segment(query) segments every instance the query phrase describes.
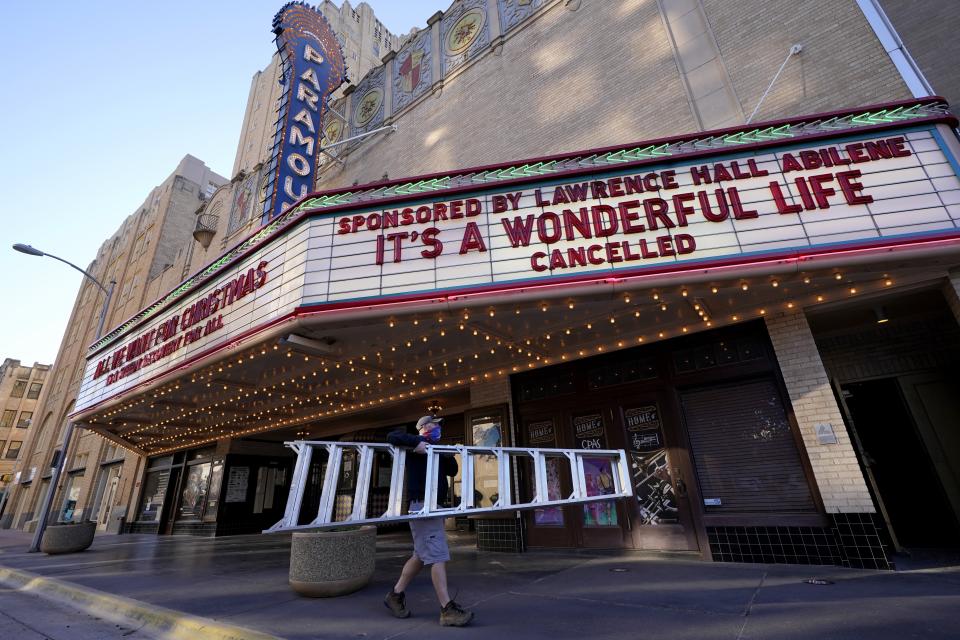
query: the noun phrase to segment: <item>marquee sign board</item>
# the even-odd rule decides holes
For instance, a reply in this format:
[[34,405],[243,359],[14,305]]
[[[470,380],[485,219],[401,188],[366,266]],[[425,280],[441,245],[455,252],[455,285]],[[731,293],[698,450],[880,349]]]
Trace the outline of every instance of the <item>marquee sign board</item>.
[[936,128],[737,154],[684,164],[678,163],[542,183],[507,191],[490,191],[469,197],[415,202],[399,207],[356,210],[315,219],[310,233],[318,250],[311,253],[303,303],[320,304],[442,293],[504,285],[529,287],[558,278],[632,275],[654,267],[659,269],[774,256],[931,234],[960,232],[960,183],[957,165]]
[[272,156],[268,164],[267,181],[262,221],[267,222],[313,189],[320,155],[320,144],[323,137],[322,124],[328,96],[345,80],[345,65],[340,46],[330,25],[318,10],[300,2],[287,3],[276,15],[273,24],[282,65],[281,82],[286,85],[281,98]]
[[306,258],[307,230],[302,228],[257,251],[232,267],[225,273],[169,307],[128,335],[88,358],[76,405],[78,411],[99,403],[192,360],[198,355],[228,344],[250,328],[264,325],[293,311],[301,301]]
[[725,150],[725,154],[532,182],[513,188],[492,186],[430,199],[412,196],[376,207],[377,199],[324,210],[291,211],[272,222],[165,297],[108,334],[91,349],[76,407],[79,413],[207,354],[282,317],[318,310],[334,310],[502,290],[634,276],[654,272],[664,277],[687,270],[928,239],[960,239],[960,171],[950,128],[940,123],[873,133],[844,131],[844,137],[761,149]]

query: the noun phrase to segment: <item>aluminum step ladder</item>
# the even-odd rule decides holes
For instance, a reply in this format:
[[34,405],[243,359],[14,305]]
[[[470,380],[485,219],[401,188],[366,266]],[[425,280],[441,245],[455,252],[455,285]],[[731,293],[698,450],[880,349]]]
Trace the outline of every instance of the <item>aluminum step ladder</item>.
[[[413,513],[403,513],[405,465],[408,455],[422,455],[384,443],[366,443],[311,441],[294,441],[284,443],[298,454],[283,519],[262,533],[270,533],[299,530],[332,528],[346,525],[379,524],[435,517],[448,517],[544,508],[631,497],[633,493],[626,453],[621,450],[555,449],[520,447],[495,447],[448,445],[426,445],[426,484],[423,508]],[[392,460],[387,508],[379,517],[367,517],[374,461],[377,453],[389,453]],[[437,490],[441,455],[459,455],[462,491],[459,504],[452,506],[437,505]],[[317,513],[308,524],[298,524],[315,451],[328,454]],[[474,498],[477,456],[486,456],[496,461],[498,493],[492,506],[477,506]],[[345,455],[349,452],[356,452],[356,481],[350,513],[344,518],[334,520],[337,489],[343,476]],[[568,465],[573,491],[565,498],[549,499],[547,462],[555,459]],[[525,502],[515,498],[513,461],[527,459],[532,465],[532,499]],[[585,459],[600,459],[610,462],[610,474],[602,493],[590,496]]]

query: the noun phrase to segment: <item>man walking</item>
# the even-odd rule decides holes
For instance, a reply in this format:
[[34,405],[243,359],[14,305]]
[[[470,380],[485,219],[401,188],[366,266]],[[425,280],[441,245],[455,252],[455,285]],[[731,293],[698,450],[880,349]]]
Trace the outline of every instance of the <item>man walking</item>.
[[[443,517],[409,521],[414,544],[414,553],[405,564],[396,585],[386,596],[384,602],[393,615],[399,618],[405,618],[411,615],[405,604],[405,589],[425,564],[429,565],[433,584],[441,607],[440,622],[441,626],[465,626],[473,617],[473,612],[464,609],[449,597],[445,564],[450,558]],[[407,494],[410,501],[409,512],[414,513],[423,508],[424,491],[426,483],[426,445],[439,442],[442,418],[424,416],[417,423],[417,435],[409,434],[402,428],[388,434],[388,442],[392,445],[409,449],[406,461]],[[437,502],[441,503],[446,499],[447,489],[446,477],[455,476],[459,467],[452,456],[439,456],[439,470],[437,488]]]

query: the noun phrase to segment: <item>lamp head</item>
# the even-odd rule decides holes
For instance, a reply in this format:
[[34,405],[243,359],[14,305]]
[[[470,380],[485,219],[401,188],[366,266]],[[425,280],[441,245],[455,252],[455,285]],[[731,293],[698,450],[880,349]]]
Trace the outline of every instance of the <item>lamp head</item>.
[[15,243],[12,248],[17,251],[26,254],[36,256],[45,256],[44,252],[41,251],[29,245],[24,244],[20,243]]

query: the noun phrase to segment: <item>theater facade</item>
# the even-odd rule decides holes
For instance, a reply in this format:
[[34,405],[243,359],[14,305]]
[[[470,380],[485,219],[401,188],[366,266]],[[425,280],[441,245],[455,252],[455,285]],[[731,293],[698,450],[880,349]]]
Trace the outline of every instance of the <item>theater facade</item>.
[[[859,108],[419,176],[309,194],[92,346],[72,420],[148,457],[128,531],[217,535],[260,531],[281,519],[294,459],[282,442],[302,438],[370,442],[432,410],[446,417],[444,443],[627,450],[636,494],[631,500],[499,515],[456,523],[476,532],[480,548],[508,550],[556,546],[689,551],[717,561],[795,562],[885,568],[897,549],[955,545],[960,504],[960,450],[955,419],[960,413],[952,368],[959,359],[960,172],[957,121],[939,97]],[[480,472],[473,488],[453,484],[453,501],[470,489],[484,506],[502,491],[529,492],[529,478],[520,467],[513,487]],[[336,511],[349,514],[356,475],[346,463]],[[373,472],[370,514],[385,500],[388,480]],[[561,495],[570,481],[559,467],[550,471],[551,494]],[[317,500],[323,461],[316,462],[304,501]]]

